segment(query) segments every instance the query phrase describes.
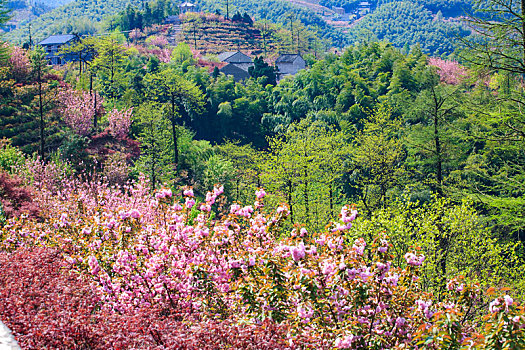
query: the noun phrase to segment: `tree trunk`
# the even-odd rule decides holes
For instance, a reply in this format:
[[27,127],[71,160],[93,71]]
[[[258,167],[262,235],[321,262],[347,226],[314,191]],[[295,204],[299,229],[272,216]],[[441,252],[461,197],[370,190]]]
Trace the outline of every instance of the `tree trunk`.
[[288,191],[287,195],[288,199],[288,203],[290,211],[290,215],[292,223],[294,223],[294,218],[292,200],[292,181],[290,178],[287,182]]
[[40,126],[40,154],[42,161],[45,161],[45,150],[44,123],[44,115],[43,106],[42,89],[42,85],[40,77],[40,72],[39,75],[39,84],[38,82],[39,90],[39,107],[40,123],[39,128]]
[[[525,0],[521,0],[521,22],[522,48],[522,67],[525,67]],[[522,71],[522,77],[524,77],[525,75],[525,71]]]
[[331,181],[329,184],[329,204],[330,214],[330,218],[333,218],[333,184]]
[[174,161],[176,166],[178,165],[179,161],[178,139],[177,134],[177,126],[175,120],[175,102],[173,97],[172,96],[171,105],[171,116],[170,120],[172,125],[173,143],[174,151]]
[[307,170],[307,166],[305,164],[304,169],[304,179],[305,177],[304,184],[304,193],[303,193],[305,204],[305,210],[306,222],[309,223],[309,206],[308,187],[308,177],[307,179],[308,174]]
[[436,161],[435,165],[436,169],[436,174],[437,192],[439,196],[443,196],[442,184],[443,180],[442,175],[442,154],[440,138],[439,131],[439,108],[441,107],[441,103],[439,102],[434,89],[432,89],[433,93],[434,101],[433,121],[434,131],[434,141],[435,145]]

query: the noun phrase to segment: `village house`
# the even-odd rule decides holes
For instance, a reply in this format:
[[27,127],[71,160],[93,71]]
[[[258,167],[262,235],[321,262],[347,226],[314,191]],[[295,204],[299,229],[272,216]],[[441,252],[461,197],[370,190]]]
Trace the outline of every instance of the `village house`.
[[357,11],[359,16],[363,16],[371,12],[371,4],[367,1],[361,1],[358,6],[358,10]]
[[300,54],[282,54],[276,59],[275,64],[278,69],[278,80],[285,76],[297,74],[298,71],[306,68],[306,63]]
[[38,45],[42,46],[46,53],[46,58],[54,65],[59,65],[64,64],[71,61],[75,61],[75,55],[70,53],[63,53],[60,51],[67,46],[71,45],[75,43],[79,40],[78,36],[70,34],[63,35],[53,35],[38,43]]
[[238,82],[249,79],[250,75],[248,71],[241,68],[234,64],[230,63],[218,70],[220,71],[220,72],[225,74],[227,76],[232,76],[234,79],[234,81]]
[[249,78],[250,76],[248,72],[248,68],[254,66],[252,58],[245,54],[239,51],[233,51],[229,52],[224,52],[218,55],[219,61],[224,62],[228,64],[219,70],[226,75],[232,75],[235,81],[241,81]]
[[224,52],[218,55],[218,57],[219,61],[228,63],[233,64],[247,71],[249,67],[253,66],[253,59],[249,56],[239,51],[232,51],[230,52]]
[[342,7],[332,7],[332,9],[336,14],[340,15],[344,15],[345,13],[345,9]]

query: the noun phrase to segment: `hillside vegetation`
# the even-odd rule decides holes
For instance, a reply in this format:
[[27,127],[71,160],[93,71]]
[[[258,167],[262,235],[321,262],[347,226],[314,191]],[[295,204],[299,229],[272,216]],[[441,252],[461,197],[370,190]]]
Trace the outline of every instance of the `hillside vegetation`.
[[[0,317],[24,348],[78,350],[264,349],[375,350],[394,349],[525,350],[525,64],[525,15],[513,8],[490,7],[483,18],[469,18],[477,37],[462,39],[457,61],[425,54],[447,49],[430,36],[427,46],[396,43],[375,40],[373,34],[342,50],[310,45],[327,43],[297,18],[275,24],[254,21],[242,8],[227,19],[216,13],[192,13],[181,15],[182,25],[158,24],[171,11],[168,0],[156,0],[159,6],[127,7],[106,23],[117,29],[106,35],[88,35],[65,49],[79,60],[51,66],[43,47],[0,46]],[[428,34],[446,19],[413,2],[398,1],[381,4],[368,18],[384,14],[386,33],[402,36],[388,12],[405,19],[414,33]],[[304,51],[305,65],[294,71],[295,54],[273,61],[274,51],[255,58],[240,82],[222,73],[214,53],[238,47],[249,53],[280,49]],[[0,9],[0,24],[8,21]],[[501,0],[485,0],[494,6]]]
[[406,1],[393,1],[379,6],[372,14],[366,16],[354,26],[350,29],[349,34],[352,42],[362,41],[385,40],[392,43],[399,48],[407,48],[419,44],[424,51],[433,55],[450,54],[454,51],[455,47],[454,43],[457,37],[469,35],[468,31],[464,29],[456,23],[444,20],[443,15],[435,15],[429,10],[422,5],[416,2]]
[[[77,33],[81,34],[94,33],[98,31],[103,31],[106,29],[102,23],[103,21],[125,9],[128,4],[139,6],[142,2],[139,0],[78,0],[52,10],[31,21],[31,28],[33,39],[36,43],[50,35],[56,34]],[[22,23],[19,28],[5,34],[4,38],[16,44],[21,44],[28,41],[28,23]]]
[[267,58],[277,56],[279,52],[283,52],[320,53],[330,46],[328,41],[322,40],[313,32],[299,22],[295,23],[293,43],[290,28],[262,21],[248,24],[238,21],[229,21],[218,15],[193,14],[184,17],[181,29],[177,36],[177,41],[187,43],[203,55],[210,54],[215,54],[228,51],[239,50],[255,55],[263,55]]
[[[319,35],[323,38],[331,40],[334,46],[343,47],[347,44],[346,36],[339,30],[328,25],[320,16],[304,7],[282,0],[263,0],[259,1],[245,0],[231,0],[229,3],[230,18],[236,10],[242,13],[246,12],[256,20],[264,20],[289,26],[291,21],[299,21],[304,25],[319,32]],[[219,11],[222,15],[226,15],[226,7],[224,2],[217,2],[209,0],[199,0],[195,2],[200,10],[211,12]]]

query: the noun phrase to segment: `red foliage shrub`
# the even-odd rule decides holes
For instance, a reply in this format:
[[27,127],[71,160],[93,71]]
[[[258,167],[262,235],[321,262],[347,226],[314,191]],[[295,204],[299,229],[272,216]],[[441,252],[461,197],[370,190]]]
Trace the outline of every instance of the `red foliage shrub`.
[[286,329],[268,321],[255,325],[238,326],[227,320],[223,321],[211,320],[179,321],[177,315],[165,315],[162,310],[154,308],[134,310],[124,314],[118,314],[103,309],[90,285],[75,274],[65,269],[60,252],[47,248],[20,249],[13,253],[0,252],[0,319],[10,328],[23,349],[41,349],[45,348],[62,349],[218,349],[226,348],[241,349],[283,349],[288,347],[283,341],[286,337]]
[[24,186],[22,179],[17,176],[8,174],[4,172],[0,172],[0,200],[5,216],[8,218],[16,217],[24,214],[30,217],[38,217],[39,210],[32,200],[32,192],[30,188]]

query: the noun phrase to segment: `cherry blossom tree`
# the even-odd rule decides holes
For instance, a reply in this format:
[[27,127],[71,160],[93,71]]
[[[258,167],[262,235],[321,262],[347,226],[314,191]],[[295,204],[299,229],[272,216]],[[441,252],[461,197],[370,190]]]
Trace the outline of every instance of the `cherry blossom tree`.
[[[77,91],[70,88],[66,88],[60,92],[58,97],[60,105],[59,112],[61,114],[64,121],[74,132],[82,136],[87,136],[92,132],[94,118],[103,113],[102,98],[99,96],[95,98],[95,95],[85,91]],[[97,101],[96,107],[94,110],[95,100]]]
[[114,109],[107,114],[107,116],[109,123],[109,130],[111,135],[117,138],[123,138],[127,136],[129,132],[129,129],[131,125],[131,120],[133,108],[128,109],[124,109],[120,111],[116,109]]
[[20,47],[14,46],[11,50],[9,54],[9,63],[11,66],[11,71],[13,78],[17,81],[21,81],[27,78],[31,70],[30,60],[26,51]]
[[457,85],[465,78],[467,74],[467,70],[457,62],[455,61],[444,60],[439,58],[429,58],[428,62],[430,66],[433,66],[437,68],[437,72],[440,77],[441,82],[452,85]]

